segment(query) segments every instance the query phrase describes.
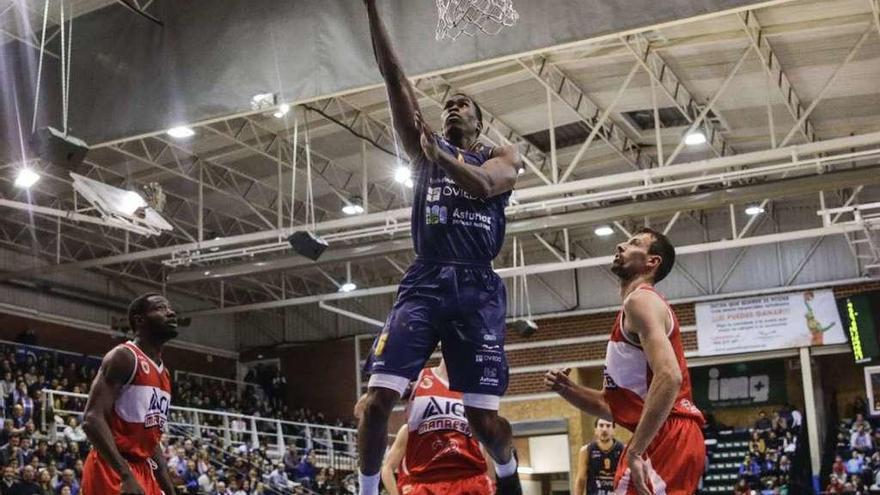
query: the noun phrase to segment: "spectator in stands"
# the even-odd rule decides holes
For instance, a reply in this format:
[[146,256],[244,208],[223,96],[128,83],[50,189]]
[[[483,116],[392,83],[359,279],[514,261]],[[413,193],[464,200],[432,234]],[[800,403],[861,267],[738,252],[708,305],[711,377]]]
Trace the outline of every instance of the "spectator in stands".
[[749,455],[744,460],[739,469],[739,477],[747,480],[748,481],[758,480],[760,476],[760,465],[755,458]]
[[741,477],[734,487],[734,495],[751,495],[751,489],[749,484],[746,479]]
[[782,440],[782,451],[788,454],[793,454],[796,452],[797,444],[797,437],[795,437],[791,431],[786,431],[784,436]]
[[76,416],[69,416],[68,425],[64,430],[63,435],[70,442],[74,442],[81,445],[87,441],[86,435]]
[[6,494],[11,492],[11,490],[15,483],[15,471],[13,467],[4,462],[3,475],[2,480],[0,480],[0,493]]
[[208,468],[207,472],[200,475],[198,482],[201,492],[206,493],[210,493],[212,492],[217,481],[217,476],[216,469],[212,466]]
[[79,484],[75,477],[73,469],[68,468],[63,471],[58,485],[55,490],[61,492],[63,487],[67,487],[70,491],[70,495],[78,495],[80,488]]
[[846,471],[848,475],[856,474],[860,474],[864,465],[864,462],[861,454],[857,451],[853,451],[850,459],[846,463]]
[[24,428],[27,421],[24,415],[24,407],[19,403],[15,403],[12,409],[12,418],[13,424],[15,428]]
[[317,472],[314,463],[314,454],[309,450],[305,455],[303,455],[295,471],[295,481],[309,488],[313,487]]
[[[8,494],[11,495],[40,495],[40,489],[39,485],[36,481],[35,475],[36,471],[32,466],[26,465],[22,470],[21,479],[14,484]],[[5,491],[3,495],[7,495]]]
[[865,424],[859,424],[851,436],[850,441],[850,447],[855,450],[863,454],[867,454],[873,451],[873,444],[872,439],[868,432],[866,431]]
[[765,441],[762,437],[758,430],[753,431],[751,439],[749,443],[749,451],[752,456],[763,457],[766,453],[767,447]]
[[39,495],[55,495],[52,480],[52,475],[48,469],[41,469],[39,472],[38,483],[40,491],[39,490]]
[[290,444],[282,459],[284,465],[284,469],[288,476],[289,477],[295,477],[295,473],[298,462],[297,455],[297,450],[295,444]]
[[285,470],[285,466],[283,462],[278,462],[275,467],[269,475],[268,480],[270,487],[280,490],[289,488],[290,484]]
[[831,477],[828,485],[825,490],[825,492],[831,494],[835,494],[844,493],[845,486],[843,481],[836,477]]
[[771,420],[767,416],[765,411],[760,411],[758,420],[755,423],[754,428],[759,434],[763,434],[771,430],[773,426]]
[[857,413],[852,423],[850,429],[853,433],[857,431],[859,427],[864,427],[862,428],[870,429],[871,426],[869,422],[865,419],[863,414]]
[[232,492],[228,490],[225,481],[218,481],[215,487],[215,491],[211,492],[211,495],[232,495]]

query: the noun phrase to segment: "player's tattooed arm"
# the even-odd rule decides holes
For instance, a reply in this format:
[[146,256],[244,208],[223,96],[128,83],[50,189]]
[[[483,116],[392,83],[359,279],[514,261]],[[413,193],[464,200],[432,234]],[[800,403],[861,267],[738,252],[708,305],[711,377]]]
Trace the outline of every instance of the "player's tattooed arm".
[[579,409],[589,414],[609,421],[613,421],[610,407],[604,398],[603,391],[581,386],[572,381],[569,375],[571,368],[557,369],[548,371],[544,377],[545,386],[551,390],[556,392],[567,401]]
[[158,467],[156,471],[157,480],[161,489],[164,493],[164,495],[176,495],[176,491],[168,469],[165,460],[161,444],[156,446],[152,458]]
[[381,478],[387,492],[391,495],[399,495],[396,480],[394,473],[394,469],[399,466],[405,455],[408,436],[408,427],[405,423],[400,428],[391,447],[388,452],[383,462],[381,470]]
[[367,8],[373,50],[380,71],[385,81],[395,130],[400,137],[404,148],[411,160],[415,160],[421,153],[418,129],[413,125],[414,117],[419,108],[413,87],[405,75],[402,66],[392,45],[386,28],[378,12],[376,5],[376,0],[363,0]]
[[422,151],[429,161],[436,163],[442,167],[445,171],[463,190],[472,195],[482,199],[490,198],[511,191],[515,186],[519,169],[523,166],[520,153],[515,145],[496,147],[492,157],[481,166],[477,167],[465,163],[441,149],[437,144],[435,134],[424,120],[421,114],[417,112],[414,122],[420,133],[420,143]]
[[144,495],[143,489],[134,477],[128,463],[121,455],[116,445],[107,419],[112,411],[115,402],[121,393],[123,387],[130,379],[134,371],[136,363],[132,352],[118,347],[106,355],[92,384],[84,413],[83,428],[89,441],[111,468],[118,473],[122,480],[121,495]]
[[660,297],[649,291],[637,291],[629,297],[624,305],[624,320],[629,331],[634,331],[638,335],[652,373],[652,379],[645,399],[643,413],[628,446],[628,457],[641,457],[655,437],[671,411],[680,388],[683,377],[671,343],[667,334],[670,324],[667,307]]

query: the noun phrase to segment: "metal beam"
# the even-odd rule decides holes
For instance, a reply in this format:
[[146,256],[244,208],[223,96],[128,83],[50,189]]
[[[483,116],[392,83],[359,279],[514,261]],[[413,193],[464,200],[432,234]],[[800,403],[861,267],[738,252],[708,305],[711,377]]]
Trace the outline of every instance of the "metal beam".
[[[773,86],[781,97],[782,101],[793,120],[798,121],[806,111],[799,96],[784,71],[779,58],[771,46],[770,42],[757,18],[757,12],[750,10],[737,15],[752,46],[761,60],[762,66],[766,72]],[[799,131],[809,143],[817,140],[814,126],[808,117],[799,128]]]
[[[880,143],[880,133],[869,134],[744,154],[671,166],[639,172],[632,172],[547,186],[529,188],[518,191],[518,197],[523,201],[554,195],[563,195],[589,190],[601,190],[613,186],[628,187],[633,184],[661,184],[683,174],[698,175],[716,170],[737,169],[749,165],[784,160],[794,160],[807,166],[815,162],[801,158],[822,154],[829,158],[832,152],[866,147]],[[133,260],[169,256],[180,251],[217,248],[275,240],[291,233],[291,229],[273,229],[196,243],[190,243],[129,253],[122,257],[112,256],[41,269],[30,274],[49,271],[58,272],[115,264]],[[408,207],[387,212],[362,215],[356,218],[343,218],[322,222],[317,225],[317,231],[323,234],[351,228],[362,228],[366,225],[404,223],[412,213]],[[699,197],[708,200],[716,196],[723,201],[745,201],[745,195],[728,194],[732,190],[689,196],[686,202],[678,201],[678,208],[695,209],[699,203],[693,199]],[[633,206],[626,205],[618,209],[595,211],[609,211],[612,219],[626,217],[629,211],[643,211],[637,202]],[[553,223],[558,216],[550,216],[527,221],[537,226]],[[777,195],[778,191],[767,189],[767,197]],[[589,214],[580,224],[591,221]],[[668,200],[670,206],[675,204],[675,198]],[[795,181],[785,183],[791,186],[799,183]],[[651,213],[647,210],[640,215]]]
[[521,65],[541,84],[556,95],[573,113],[577,115],[590,131],[599,126],[598,137],[633,168],[638,170],[651,168],[653,164],[653,159],[642,151],[637,142],[638,136],[628,136],[625,128],[608,121],[600,122],[600,118],[604,112],[602,108],[591,100],[581,88],[559,68],[550,62],[546,56],[534,56],[518,60]]
[[[771,234],[734,240],[725,240],[677,247],[677,254],[683,255],[769,244],[794,241],[832,235],[841,235],[861,228],[855,225],[836,225],[836,226],[816,228],[777,234]],[[221,314],[230,314],[317,303],[329,301],[373,296],[397,292],[397,285],[383,286],[357,290],[347,293],[336,292],[269,302],[189,312],[187,316],[201,316]],[[562,262],[529,265],[513,268],[504,268],[496,271],[502,278],[548,273],[609,265],[612,261],[612,255],[592,258]]]
[[[658,86],[658,87],[679,110],[684,117],[692,124],[695,120],[696,116],[704,110],[704,105],[700,104],[671,68],[642,34],[632,36],[629,40],[625,37],[621,37],[620,40],[631,54],[648,73]],[[736,153],[726,142],[720,131],[711,120],[708,121],[710,130],[707,141],[715,154],[720,157]]]

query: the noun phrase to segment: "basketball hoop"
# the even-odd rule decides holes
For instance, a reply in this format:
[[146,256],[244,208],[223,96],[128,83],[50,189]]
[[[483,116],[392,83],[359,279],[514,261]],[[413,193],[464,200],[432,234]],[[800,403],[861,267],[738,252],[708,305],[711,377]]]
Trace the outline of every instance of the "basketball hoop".
[[514,8],[511,0],[436,0],[439,17],[435,36],[438,41],[448,38],[454,41],[462,34],[473,36],[480,32],[491,35],[496,35],[505,27],[513,26],[520,16]]

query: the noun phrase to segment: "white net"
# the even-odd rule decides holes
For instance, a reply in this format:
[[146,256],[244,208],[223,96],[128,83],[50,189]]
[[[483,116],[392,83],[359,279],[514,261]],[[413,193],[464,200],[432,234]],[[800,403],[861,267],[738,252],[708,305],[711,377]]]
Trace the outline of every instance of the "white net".
[[480,32],[491,35],[495,35],[505,27],[514,25],[520,16],[514,8],[511,0],[436,0],[439,16],[435,38],[439,41],[447,38],[454,41],[462,34],[473,36]]

